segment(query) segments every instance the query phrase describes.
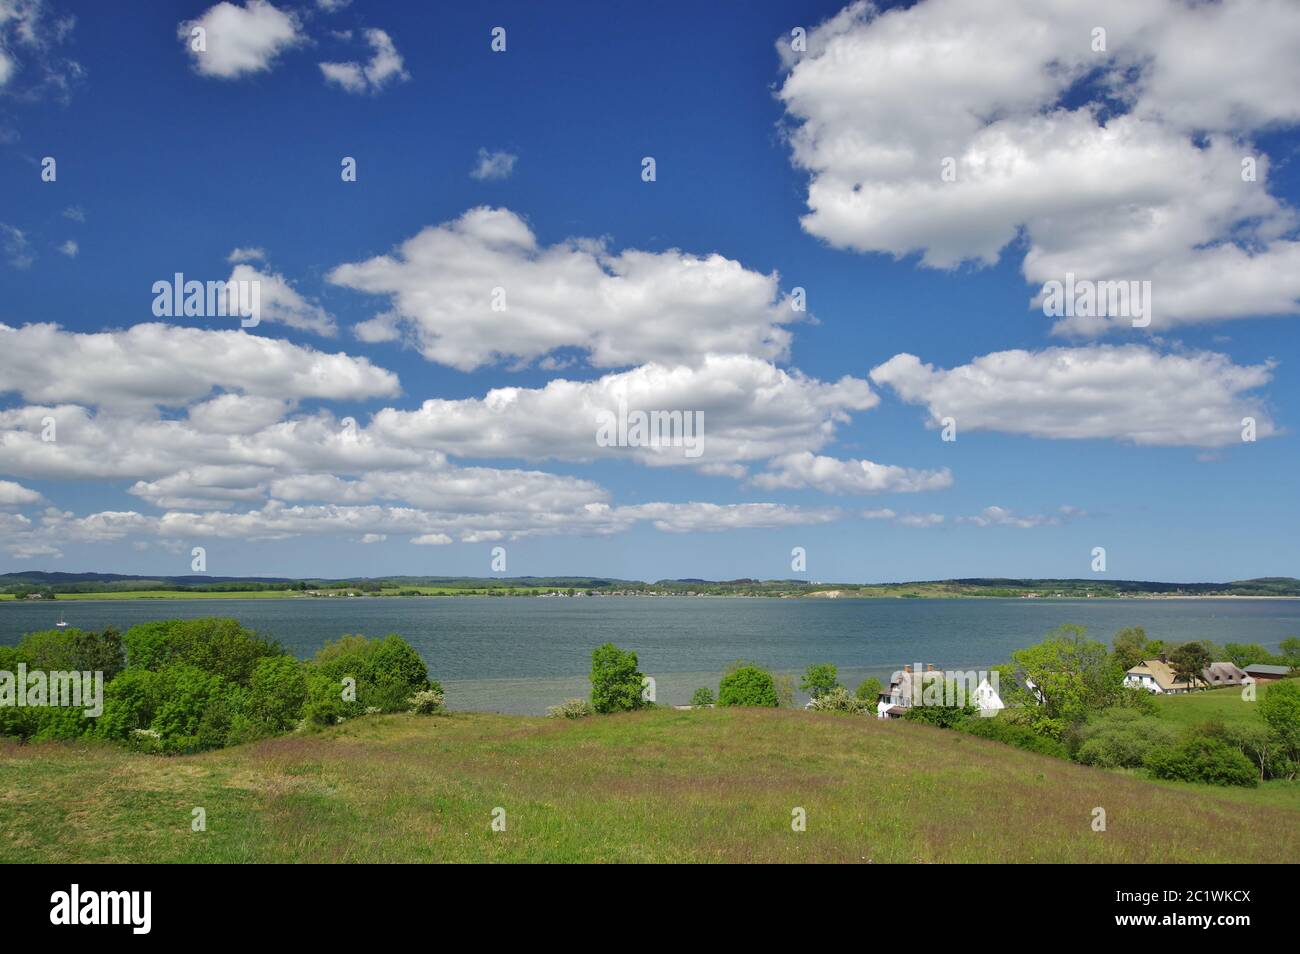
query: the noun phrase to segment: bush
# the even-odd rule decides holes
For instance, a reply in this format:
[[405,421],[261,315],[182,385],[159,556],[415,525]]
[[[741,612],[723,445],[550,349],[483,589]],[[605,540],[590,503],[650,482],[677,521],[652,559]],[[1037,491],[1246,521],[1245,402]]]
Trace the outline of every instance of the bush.
[[593,710],[587,700],[579,698],[571,698],[559,705],[548,707],[547,715],[553,718],[559,718],[574,719],[587,717],[593,714]]
[[1029,726],[1005,719],[999,716],[983,717],[977,715],[963,720],[956,727],[963,732],[1041,754],[1063,759],[1067,759],[1069,755],[1065,745],[1055,739],[1040,735],[1032,730]]
[[810,702],[809,709],[815,711],[834,712],[846,714],[861,714],[871,711],[873,707],[866,704],[857,698],[842,686],[837,686],[816,697]]
[[720,683],[717,705],[725,706],[778,707],[779,701],[776,686],[771,673],[754,665],[741,665],[724,675]]
[[591,706],[597,713],[608,713],[635,710],[641,708],[644,676],[637,668],[638,660],[635,652],[621,649],[611,643],[607,643],[592,651],[591,687]]
[[[0,707],[0,734],[39,739],[65,739],[88,736],[159,753],[192,752],[245,742],[289,731],[301,724],[324,726],[367,712],[436,711],[443,706],[442,686],[428,679],[426,666],[412,647],[396,635],[374,641],[351,635],[326,645],[308,665],[280,652],[278,645],[227,619],[163,620],[135,626],[121,638],[111,629],[98,634],[72,630],[53,630],[29,634],[18,647],[0,647],[0,670],[15,670],[19,662],[41,669],[117,672],[104,686],[104,712],[96,719],[86,719],[82,707]],[[345,700],[343,678],[356,679],[356,693]]]
[[1224,785],[1255,787],[1258,782],[1256,770],[1242,753],[1221,740],[1202,735],[1194,735],[1173,746],[1157,749],[1149,755],[1146,764],[1149,771],[1155,778]]
[[[441,685],[429,681],[425,664],[413,648],[396,634],[373,640],[357,635],[349,635],[327,643],[316,655],[310,667],[309,696],[315,707],[310,721],[322,725],[333,724],[322,720],[330,713],[337,718],[361,716],[371,709],[388,713],[405,711],[414,692],[427,689],[441,690]],[[344,699],[344,679],[355,679],[355,698]]]
[[410,698],[411,712],[423,715],[431,715],[441,710],[444,703],[444,693],[438,689],[417,690]]
[[694,691],[689,704],[693,707],[706,707],[715,705],[715,698],[712,690],[707,687],[702,687]]
[[1107,711],[1079,729],[1077,736],[1078,746],[1074,755],[1075,760],[1083,764],[1106,768],[1141,768],[1155,750],[1172,746],[1177,740],[1177,729],[1158,719],[1147,717],[1132,709],[1117,708]]
[[933,725],[943,728],[953,728],[971,716],[976,715],[979,709],[973,704],[968,702],[960,705],[921,704],[907,708],[903,718],[909,721]]

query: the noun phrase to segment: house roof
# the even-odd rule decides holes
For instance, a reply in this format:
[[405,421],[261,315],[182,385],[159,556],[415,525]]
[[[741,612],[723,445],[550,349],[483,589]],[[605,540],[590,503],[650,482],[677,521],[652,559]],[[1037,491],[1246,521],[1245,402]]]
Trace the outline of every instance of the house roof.
[[1177,675],[1170,665],[1158,659],[1144,661],[1128,670],[1127,675],[1150,675],[1161,689],[1167,690],[1186,687],[1187,683],[1186,679]]
[[1245,678],[1246,673],[1231,662],[1223,661],[1219,662],[1213,662],[1202,670],[1202,674],[1205,680],[1212,684],[1238,684]]
[[1285,676],[1290,672],[1289,667],[1276,665],[1264,664],[1255,664],[1244,667],[1247,674],[1255,674]]

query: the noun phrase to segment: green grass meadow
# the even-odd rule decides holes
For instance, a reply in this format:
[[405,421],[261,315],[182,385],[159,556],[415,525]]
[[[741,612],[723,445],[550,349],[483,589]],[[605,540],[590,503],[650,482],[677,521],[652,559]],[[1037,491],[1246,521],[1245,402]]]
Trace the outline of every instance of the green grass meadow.
[[[1300,807],[1265,786],[1254,792],[1165,784],[1038,755],[960,733],[916,724],[786,710],[726,709],[682,711],[663,709],[570,721],[473,713],[365,717],[310,735],[292,735],[198,755],[167,758],[83,743],[0,744],[0,861],[13,862],[1103,862],[1293,862],[1300,857]],[[195,807],[205,808],[207,831],[190,830]],[[1106,809],[1107,831],[1092,831],[1093,809]],[[806,831],[791,830],[795,808],[806,811]],[[491,830],[495,808],[505,809],[506,831]]]

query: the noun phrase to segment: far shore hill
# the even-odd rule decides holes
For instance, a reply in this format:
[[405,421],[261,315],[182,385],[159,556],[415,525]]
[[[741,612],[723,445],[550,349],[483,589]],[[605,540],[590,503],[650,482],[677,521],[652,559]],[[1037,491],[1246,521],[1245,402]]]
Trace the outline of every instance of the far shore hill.
[[155,577],[123,574],[28,571],[0,575],[0,601],[33,600],[279,598],[449,597],[456,596],[530,596],[542,598],[650,596],[839,599],[885,598],[940,599],[973,598],[1067,599],[1300,598],[1300,578],[1268,577],[1219,583],[1207,582],[1185,583],[1099,579],[1029,579],[979,578],[883,583],[835,583],[791,579],[779,580],[737,579],[733,580],[669,579],[652,582],[583,576],[458,577],[404,576],[342,579],[191,576]]

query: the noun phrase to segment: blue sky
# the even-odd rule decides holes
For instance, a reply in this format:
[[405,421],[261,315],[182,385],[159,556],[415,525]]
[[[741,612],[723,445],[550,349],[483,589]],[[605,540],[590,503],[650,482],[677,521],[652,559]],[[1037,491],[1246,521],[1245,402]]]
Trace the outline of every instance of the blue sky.
[[[1296,15],[1268,3],[1136,13],[1120,5],[1011,5],[994,18],[978,3],[930,0],[883,13],[835,3],[474,5],[134,3],[127,15],[107,7],[0,1],[0,325],[0,568],[186,574],[197,545],[214,575],[487,574],[493,546],[506,547],[509,573],[884,581],[969,576],[1090,576],[1093,547],[1106,547],[1108,577],[1194,581],[1296,574],[1296,230],[1299,79],[1282,43]],[[704,411],[704,457],[595,446],[592,404],[640,381],[650,409]],[[155,318],[151,285],[174,275],[222,281],[240,267],[283,290],[255,329],[226,317]],[[1156,313],[1148,329],[1106,315],[1063,326],[1030,303],[1045,280],[1068,271],[1096,280],[1152,280]],[[474,177],[481,151],[514,157],[507,176]],[[524,390],[515,414],[484,398],[500,387]],[[309,382],[325,355],[342,355],[315,384],[278,380],[297,367]],[[194,53],[181,36],[203,25],[209,49]],[[1256,182],[1234,175],[1243,156],[1259,162]],[[955,416],[958,440],[942,441],[938,418]],[[793,313],[785,296],[805,288],[808,313]],[[355,418],[360,438],[340,446],[343,418]],[[1239,439],[1242,416],[1257,418],[1258,440]],[[494,313],[485,304],[498,285],[512,304]],[[1107,50],[1089,49],[1095,23],[1106,25]],[[57,418],[59,438],[41,442],[40,420]],[[357,181],[340,181],[343,156],[357,159]],[[807,573],[791,571],[794,546],[807,550]],[[955,183],[938,175],[946,155],[957,158]],[[57,159],[56,181],[41,181],[45,156]],[[506,50],[490,49],[494,26],[506,28]],[[795,27],[808,31],[806,50],[789,49]],[[402,244],[424,234],[429,258]],[[965,39],[936,54],[948,29]]]

